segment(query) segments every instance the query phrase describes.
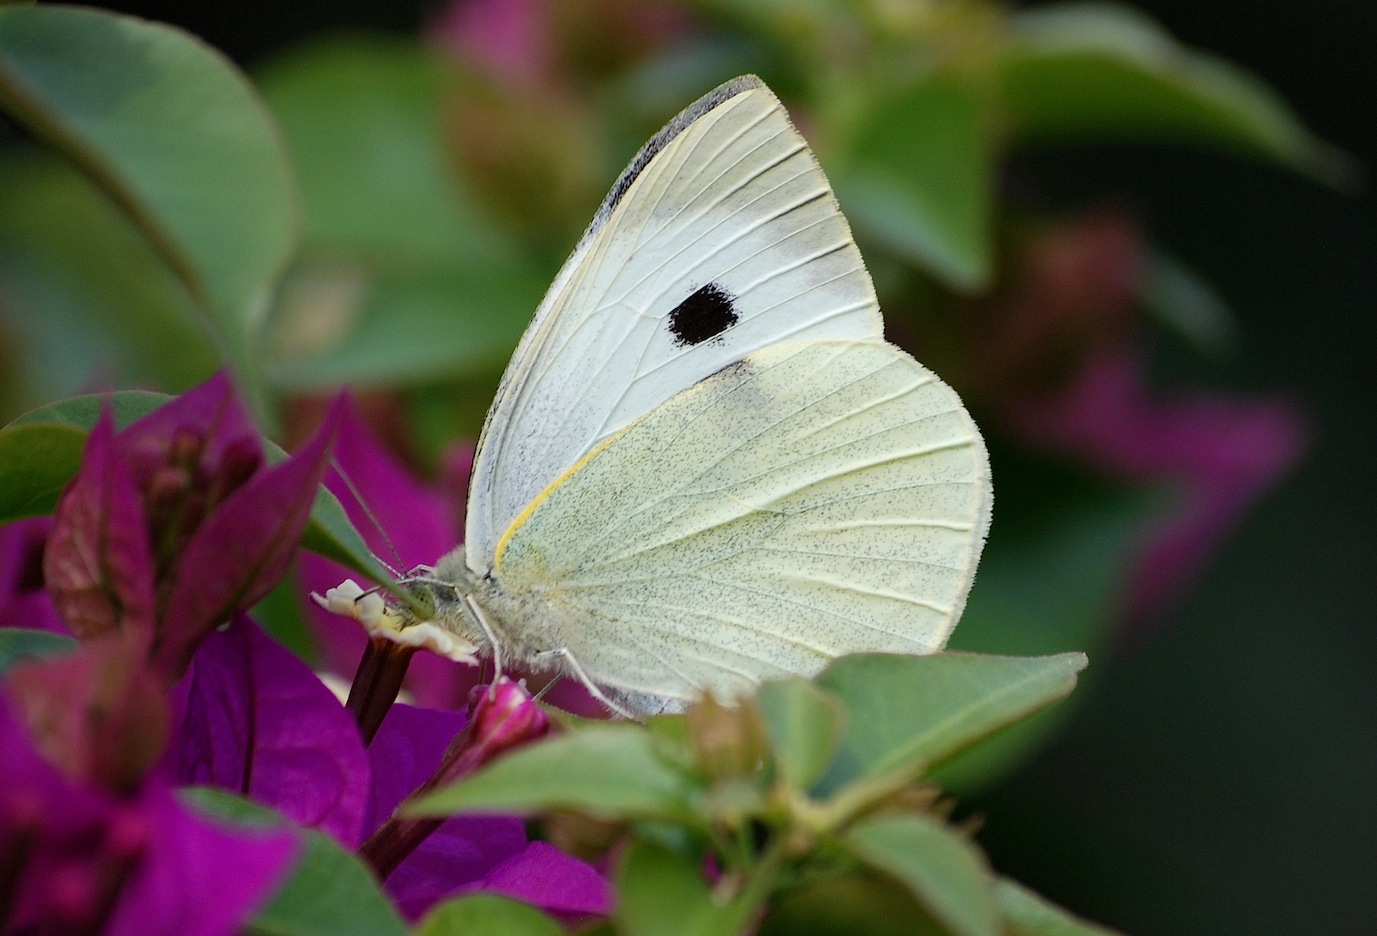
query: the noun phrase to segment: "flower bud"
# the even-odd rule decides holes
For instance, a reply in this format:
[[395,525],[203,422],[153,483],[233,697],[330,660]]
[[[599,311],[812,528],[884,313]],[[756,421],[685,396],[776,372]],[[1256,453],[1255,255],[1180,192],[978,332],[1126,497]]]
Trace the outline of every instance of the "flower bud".
[[[457,750],[453,750],[452,768],[445,771],[448,781],[468,775],[504,752],[531,742],[549,733],[550,725],[548,717],[521,683],[500,676],[494,683],[475,687],[471,694],[469,727],[456,740]],[[447,754],[446,762],[451,764],[451,756]]]
[[709,695],[689,708],[686,713],[689,739],[695,762],[704,777],[711,783],[748,777],[756,772],[769,753],[769,746],[763,721],[757,709],[747,701],[728,707]]

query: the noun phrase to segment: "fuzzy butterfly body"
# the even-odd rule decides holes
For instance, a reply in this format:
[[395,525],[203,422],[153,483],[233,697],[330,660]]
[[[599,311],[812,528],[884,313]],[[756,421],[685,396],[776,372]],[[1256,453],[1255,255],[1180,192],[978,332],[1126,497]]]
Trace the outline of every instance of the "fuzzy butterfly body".
[[826,178],[777,98],[756,77],[742,77],[720,87],[687,108],[646,145],[623,173],[536,312],[503,378],[480,439],[471,483],[465,544],[408,585],[427,594],[436,623],[488,654],[570,674],[633,714],[673,707],[706,691],[730,698],[771,676],[815,673],[836,656],[865,651],[928,653],[941,648],[960,615],[990,522],[989,463],[979,433],[955,393],[905,352],[886,342],[873,286]]

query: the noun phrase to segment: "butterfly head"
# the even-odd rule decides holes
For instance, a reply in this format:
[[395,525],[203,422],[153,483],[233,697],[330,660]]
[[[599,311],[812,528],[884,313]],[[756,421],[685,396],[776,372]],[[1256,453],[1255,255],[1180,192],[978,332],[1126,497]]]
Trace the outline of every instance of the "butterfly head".
[[482,646],[488,642],[477,633],[478,640],[471,639],[470,632],[477,631],[466,619],[460,592],[453,584],[424,577],[407,577],[396,584],[403,596],[386,599],[378,589],[365,590],[352,580],[346,580],[323,595],[311,594],[317,604],[333,613],[352,618],[361,625],[371,638],[382,638],[398,644],[423,648],[457,662],[476,663]]

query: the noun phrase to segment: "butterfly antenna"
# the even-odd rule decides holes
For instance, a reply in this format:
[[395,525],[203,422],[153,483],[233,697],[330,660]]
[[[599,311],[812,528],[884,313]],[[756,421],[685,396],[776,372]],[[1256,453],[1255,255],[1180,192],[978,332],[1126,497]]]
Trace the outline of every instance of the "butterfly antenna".
[[556,673],[554,677],[551,679],[537,692],[532,697],[534,701],[539,702],[563,679],[563,673]]
[[383,526],[372,511],[349,475],[332,454],[331,463],[354,499],[386,545],[396,563],[395,567],[380,557],[374,556],[392,575],[395,580],[402,577],[399,570],[404,564],[399,554]]

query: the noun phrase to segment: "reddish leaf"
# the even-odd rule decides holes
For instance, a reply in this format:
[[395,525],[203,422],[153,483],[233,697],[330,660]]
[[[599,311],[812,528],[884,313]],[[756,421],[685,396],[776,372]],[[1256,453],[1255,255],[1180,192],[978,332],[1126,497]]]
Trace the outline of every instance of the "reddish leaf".
[[85,639],[123,630],[150,642],[154,629],[154,594],[152,554],[142,502],[133,480],[118,454],[112,414],[107,409],[90,434],[79,471],[59,500],[43,563],[45,581],[61,617],[78,637]]

